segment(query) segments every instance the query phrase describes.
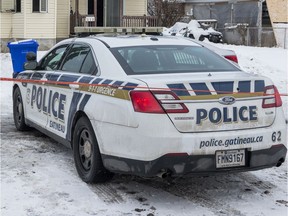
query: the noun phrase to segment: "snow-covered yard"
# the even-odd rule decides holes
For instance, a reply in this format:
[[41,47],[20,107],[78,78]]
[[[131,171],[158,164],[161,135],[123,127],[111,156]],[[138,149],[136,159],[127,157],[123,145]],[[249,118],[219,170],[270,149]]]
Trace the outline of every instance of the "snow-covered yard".
[[[21,132],[16,131],[13,123],[12,108],[12,82],[0,82],[1,108],[1,216],[72,216],[76,215],[83,216],[93,215],[104,216],[140,215],[177,216],[219,215],[262,216],[282,216],[287,215],[288,206],[287,191],[287,161],[281,167],[252,172],[201,177],[188,176],[168,182],[161,179],[145,179],[133,176],[117,175],[108,183],[91,185],[82,182],[78,176],[74,165],[72,151],[61,145],[37,131]],[[279,48],[260,48],[217,44],[217,46],[236,51],[241,67],[248,72],[260,74],[270,77],[279,89],[280,93],[287,94],[287,87],[288,55],[287,50]],[[11,77],[12,69],[10,54],[1,54],[0,77]],[[283,96],[283,106],[287,120],[287,97]],[[45,52],[39,52],[38,57],[43,56]]]

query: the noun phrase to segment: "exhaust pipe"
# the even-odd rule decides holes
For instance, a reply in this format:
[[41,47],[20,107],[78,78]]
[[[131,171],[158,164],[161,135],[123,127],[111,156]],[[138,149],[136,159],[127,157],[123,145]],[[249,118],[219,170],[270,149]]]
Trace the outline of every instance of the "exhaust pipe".
[[163,170],[157,174],[157,176],[163,179],[165,179],[170,178],[172,174],[170,170]]

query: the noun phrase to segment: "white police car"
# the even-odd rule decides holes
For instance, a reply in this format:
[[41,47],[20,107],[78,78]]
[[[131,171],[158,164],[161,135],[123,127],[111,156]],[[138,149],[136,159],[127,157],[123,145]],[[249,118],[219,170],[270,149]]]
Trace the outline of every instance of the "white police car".
[[188,173],[207,174],[222,172],[255,170],[280,165],[284,162],[287,150],[285,146],[287,142],[286,127],[282,107],[282,103],[277,89],[268,78],[246,73],[229,61],[205,48],[188,40],[174,37],[127,36],[111,37],[98,37],[66,39],[59,43],[44,56],[36,68],[35,62],[26,62],[26,71],[19,73],[13,89],[14,115],[15,124],[18,130],[25,130],[29,127],[34,127],[58,141],[73,148],[75,163],[80,177],[86,182],[99,182],[108,180],[113,172],[122,173],[129,173],[141,176],[152,177],[160,174],[181,175]]

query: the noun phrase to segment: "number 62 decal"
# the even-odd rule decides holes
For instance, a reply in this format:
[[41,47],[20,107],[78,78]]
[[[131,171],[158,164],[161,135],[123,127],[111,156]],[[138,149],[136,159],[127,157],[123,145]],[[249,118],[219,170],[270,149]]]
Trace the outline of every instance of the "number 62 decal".
[[272,135],[272,141],[274,142],[279,141],[277,142],[281,141],[281,131],[276,131],[278,132],[273,132]]

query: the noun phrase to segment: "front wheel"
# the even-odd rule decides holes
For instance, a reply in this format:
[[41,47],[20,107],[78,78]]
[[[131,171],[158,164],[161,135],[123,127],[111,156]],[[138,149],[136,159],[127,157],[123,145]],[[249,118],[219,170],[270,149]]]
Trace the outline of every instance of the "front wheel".
[[23,102],[20,90],[17,86],[13,94],[13,113],[14,123],[17,129],[17,130],[21,131],[25,131],[30,129],[25,123],[25,118],[24,113]]
[[85,117],[81,117],[77,122],[73,134],[73,142],[72,140],[73,147],[74,159],[76,168],[79,175],[82,180],[87,183],[91,183],[104,182],[110,179],[112,175],[103,165],[102,160],[97,141],[95,134],[89,119]]

